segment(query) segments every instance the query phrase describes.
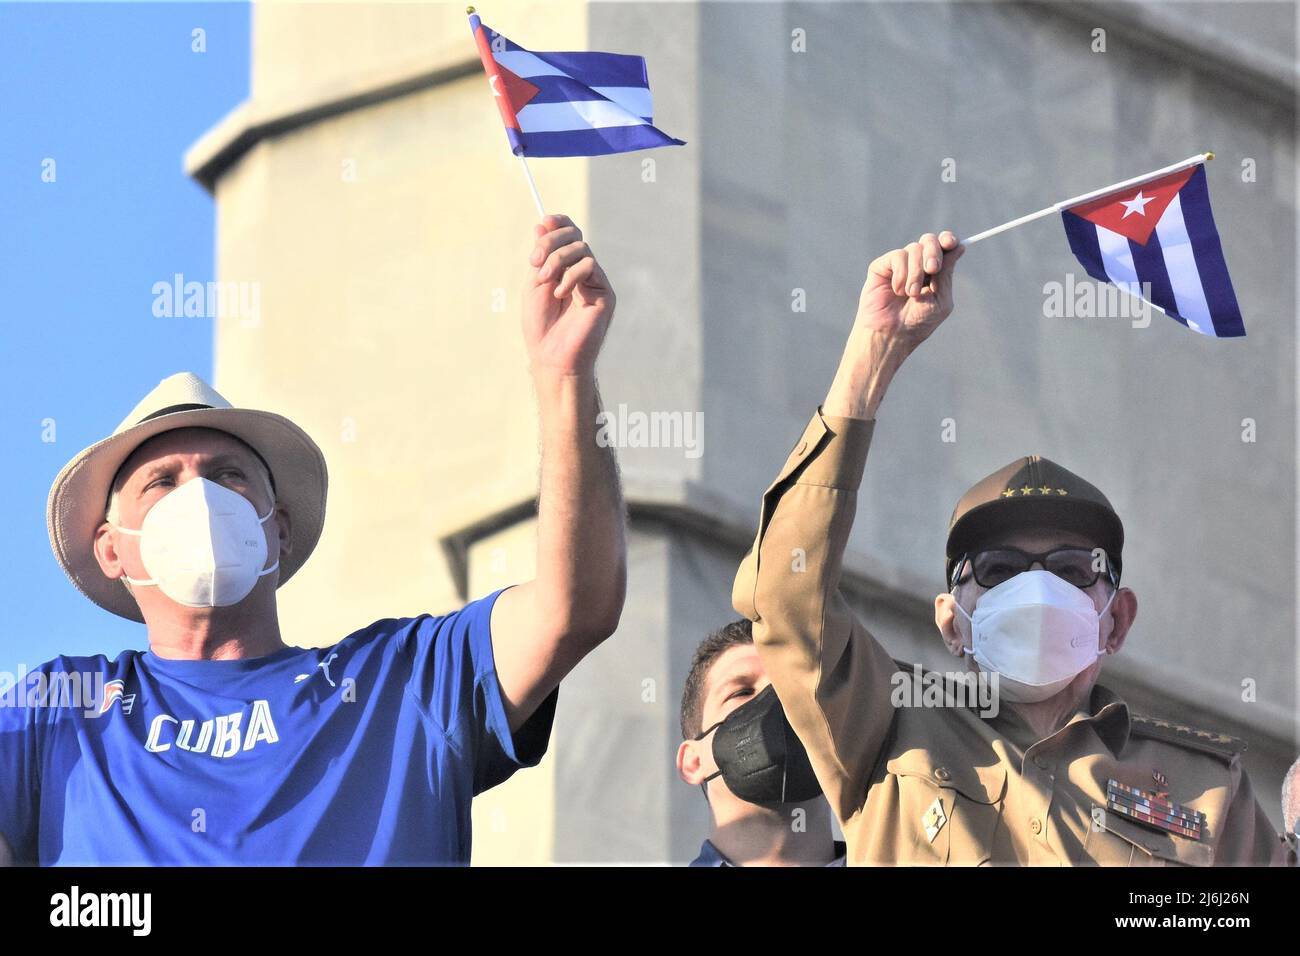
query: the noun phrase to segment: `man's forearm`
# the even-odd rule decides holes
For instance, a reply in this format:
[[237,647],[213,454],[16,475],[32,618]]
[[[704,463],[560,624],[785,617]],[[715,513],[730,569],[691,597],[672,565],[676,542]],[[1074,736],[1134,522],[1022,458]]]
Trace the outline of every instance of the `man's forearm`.
[[855,328],[851,334],[823,407],[824,414],[834,417],[874,420],[880,404],[894,375],[910,350],[897,340],[863,328]]
[[615,309],[616,295],[577,226],[567,216],[551,215],[535,228],[521,322],[539,405],[542,452],[537,531],[537,570],[533,580],[503,592],[493,605],[491,624],[494,665],[511,731],[518,729],[579,661],[617,628],[626,590],[624,511],[613,450],[597,444],[599,399],[593,367]]
[[535,374],[540,413],[542,452],[538,524],[538,564],[535,588],[540,622],[561,632],[580,657],[611,633],[619,621],[626,589],[625,522],[624,508],[613,449],[598,445],[596,417],[601,406],[595,376]]
[[943,322],[952,309],[952,272],[963,251],[950,231],[938,234],[928,233],[904,248],[885,253],[869,264],[867,280],[860,295],[858,312],[835,377],[823,407],[824,415],[872,420],[895,373],[908,356]]

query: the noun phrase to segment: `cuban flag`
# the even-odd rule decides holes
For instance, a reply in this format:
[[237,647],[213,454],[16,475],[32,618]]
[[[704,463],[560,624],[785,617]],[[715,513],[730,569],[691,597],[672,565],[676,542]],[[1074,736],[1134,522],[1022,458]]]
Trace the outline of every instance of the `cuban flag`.
[[1059,206],[1071,249],[1089,275],[1139,296],[1192,330],[1213,337],[1245,336],[1245,330],[1211,210],[1204,166],[1199,164],[1077,204]]
[[470,16],[470,26],[513,152],[530,157],[594,156],[671,145],[685,145],[652,126],[653,111],[645,61],[641,56],[591,52],[530,52],[483,25],[477,14]]

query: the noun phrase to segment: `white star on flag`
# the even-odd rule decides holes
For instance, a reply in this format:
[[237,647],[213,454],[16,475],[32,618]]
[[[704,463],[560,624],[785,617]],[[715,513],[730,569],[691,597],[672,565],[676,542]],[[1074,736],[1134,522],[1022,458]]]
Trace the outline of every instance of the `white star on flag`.
[[1126,210],[1122,218],[1126,218],[1130,215],[1135,213],[1141,215],[1145,215],[1145,207],[1147,203],[1151,202],[1153,197],[1143,197],[1142,192],[1141,191],[1131,200],[1125,201],[1121,201]]

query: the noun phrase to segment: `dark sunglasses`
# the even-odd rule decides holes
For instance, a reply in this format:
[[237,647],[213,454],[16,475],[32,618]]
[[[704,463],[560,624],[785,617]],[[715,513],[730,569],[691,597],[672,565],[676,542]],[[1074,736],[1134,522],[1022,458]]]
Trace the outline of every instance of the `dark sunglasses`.
[[962,574],[965,567],[969,566],[977,584],[986,589],[995,587],[1017,575],[1029,570],[1036,564],[1080,589],[1091,587],[1104,573],[1113,586],[1118,585],[1108,557],[1103,551],[1100,555],[1089,549],[1073,547],[1056,549],[1045,553],[1033,554],[1011,547],[1001,547],[964,555],[954,570],[951,586],[955,586],[963,580]]

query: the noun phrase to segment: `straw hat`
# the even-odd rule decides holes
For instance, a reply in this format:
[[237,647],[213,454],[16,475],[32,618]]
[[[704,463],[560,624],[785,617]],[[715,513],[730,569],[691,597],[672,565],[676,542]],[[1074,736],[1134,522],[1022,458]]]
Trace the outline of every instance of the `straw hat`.
[[194,373],[182,372],[164,379],[126,417],[111,436],[84,449],[62,468],[52,484],[47,505],[47,525],[55,557],[76,588],[97,604],[122,617],[142,623],[140,609],[122,581],[106,578],[93,553],[94,533],[104,521],[111,484],[122,464],[141,443],[161,433],[183,427],[205,427],[220,430],[241,439],[261,455],[273,475],[278,506],[286,508],[293,519],[294,549],[280,564],[278,584],[283,585],[304,563],[316,545],[323,526],[327,488],[327,468],[321,450],[301,428],[284,417],[271,412],[235,407]]

